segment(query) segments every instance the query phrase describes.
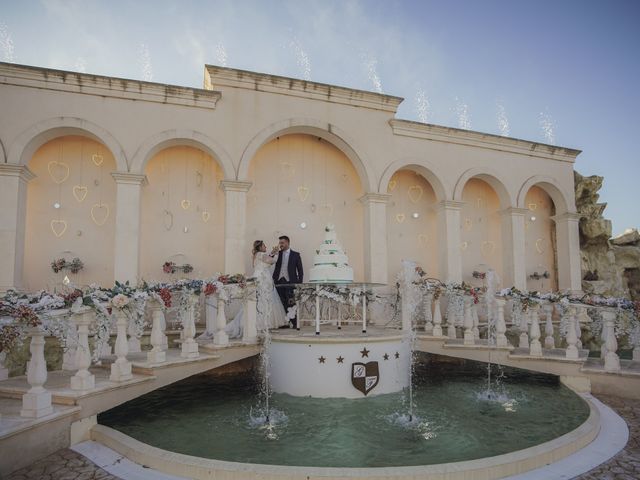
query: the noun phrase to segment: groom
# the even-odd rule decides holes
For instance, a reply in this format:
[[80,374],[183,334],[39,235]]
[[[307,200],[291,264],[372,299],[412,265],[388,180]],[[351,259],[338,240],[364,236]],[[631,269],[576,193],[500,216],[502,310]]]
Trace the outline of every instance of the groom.
[[[279,255],[274,269],[273,278],[275,284],[297,284],[303,282],[303,269],[301,257],[299,253],[290,249],[290,240],[288,236],[279,236]],[[294,295],[294,287],[282,287],[277,289],[279,296],[284,307],[285,311],[295,304]],[[297,324],[297,316],[291,320],[292,328],[296,328]]]

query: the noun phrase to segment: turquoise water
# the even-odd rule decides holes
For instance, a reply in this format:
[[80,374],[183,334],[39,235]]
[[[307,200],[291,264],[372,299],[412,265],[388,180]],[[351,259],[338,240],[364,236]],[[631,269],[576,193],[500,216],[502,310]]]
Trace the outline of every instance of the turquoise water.
[[332,467],[376,467],[431,464],[468,460],[511,452],[545,442],[573,430],[587,419],[589,410],[585,402],[552,377],[507,369],[496,399],[486,400],[486,365],[476,364],[463,367],[446,365],[421,365],[416,368],[415,380],[414,419],[410,422],[407,413],[408,402],[404,394],[389,394],[356,400],[303,398],[280,394],[271,396],[271,423],[267,428],[255,381],[249,376],[229,383],[201,376],[153,392],[100,415],[99,422],[153,446],[185,454],[228,461],[267,464]]

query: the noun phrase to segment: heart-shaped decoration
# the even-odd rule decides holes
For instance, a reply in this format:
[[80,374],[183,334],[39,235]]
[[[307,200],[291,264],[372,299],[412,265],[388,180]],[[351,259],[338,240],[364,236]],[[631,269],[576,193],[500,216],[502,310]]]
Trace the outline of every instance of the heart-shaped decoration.
[[535,203],[529,203],[528,205],[528,209],[532,211],[535,211],[537,208],[537,204]]
[[404,213],[400,213],[396,214],[396,220],[398,223],[402,223],[405,219],[406,217]]
[[473,222],[471,218],[465,218],[464,223],[465,228],[467,231],[471,230],[473,226]]
[[181,202],[181,207],[185,210],[189,209],[191,204],[190,200],[184,199]]
[[388,184],[388,192],[393,192],[397,186],[397,181],[395,180],[390,180]]
[[59,238],[60,237],[66,232],[67,228],[67,222],[63,220],[52,220],[50,224],[51,229],[54,235]]
[[461,243],[460,247],[462,251],[466,251],[468,247],[468,242],[465,241]]
[[329,217],[332,216],[333,212],[333,205],[329,204],[324,204],[319,207],[319,212],[321,215],[325,215]]
[[309,192],[309,188],[303,185],[299,186],[298,185],[297,191],[301,202],[303,202],[308,198]]
[[490,255],[494,252],[495,248],[495,243],[492,241],[484,241],[482,244],[481,249],[481,253],[486,256]]
[[110,209],[108,205],[103,203],[97,203],[92,206],[90,214],[92,219],[96,225],[101,226],[105,224],[108,218],[110,213]]
[[87,186],[75,185],[73,188],[73,195],[78,202],[80,203],[86,198],[88,191]]
[[206,223],[210,218],[210,213],[207,211],[202,211],[201,216],[202,216],[202,220]]
[[104,159],[103,155],[97,153],[92,155],[92,159],[93,163],[97,166],[99,166],[102,164]]
[[544,253],[544,246],[545,242],[544,239],[540,238],[536,240],[535,245],[536,251],[540,254]]
[[168,210],[164,210],[163,221],[164,226],[167,231],[171,230],[173,226],[173,214],[172,212]]
[[422,198],[423,194],[423,188],[418,185],[414,185],[410,187],[409,186],[408,193],[409,199],[414,203],[418,203],[421,198]]
[[423,244],[427,244],[429,241],[429,236],[426,234],[420,234],[418,235],[419,241]]
[[61,184],[66,181],[69,176],[70,170],[68,164],[62,162],[54,161],[50,161],[47,168],[51,178],[57,184]]
[[295,173],[295,170],[293,165],[287,162],[282,162],[281,165],[281,169],[282,175],[285,180],[289,180],[292,179]]

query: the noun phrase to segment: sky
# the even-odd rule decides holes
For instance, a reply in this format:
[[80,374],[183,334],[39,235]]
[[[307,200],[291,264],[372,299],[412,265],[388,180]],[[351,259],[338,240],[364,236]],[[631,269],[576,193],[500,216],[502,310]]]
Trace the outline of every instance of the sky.
[[583,150],[574,167],[582,174],[605,176],[600,201],[609,203],[604,216],[612,220],[614,235],[640,225],[640,157],[636,143],[640,137],[640,0],[549,0],[333,1],[244,1],[183,1],[0,0],[0,60],[4,61],[202,88],[205,63],[300,78],[405,97],[396,117],[400,118],[469,129]]

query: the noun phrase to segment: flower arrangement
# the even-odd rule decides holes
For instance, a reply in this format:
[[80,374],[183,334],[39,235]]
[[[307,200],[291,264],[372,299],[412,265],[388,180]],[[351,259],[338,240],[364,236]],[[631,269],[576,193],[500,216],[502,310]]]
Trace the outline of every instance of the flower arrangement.
[[547,271],[542,272],[544,273],[538,273],[536,270],[533,274],[529,275],[529,277],[530,279],[539,280],[543,278],[545,279],[549,279],[550,277],[550,273]]
[[166,261],[163,265],[163,272],[167,274],[173,274],[178,271],[182,271],[183,273],[187,274],[193,271],[193,266],[189,264],[178,265],[174,262],[170,261]]
[[477,279],[481,279],[484,280],[486,277],[486,272],[475,271],[475,269],[472,273],[473,278]]
[[80,272],[84,267],[84,263],[77,257],[69,262],[63,258],[55,259],[51,262],[51,267],[54,273],[58,273],[63,270],[69,270],[71,274],[76,274]]

